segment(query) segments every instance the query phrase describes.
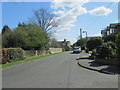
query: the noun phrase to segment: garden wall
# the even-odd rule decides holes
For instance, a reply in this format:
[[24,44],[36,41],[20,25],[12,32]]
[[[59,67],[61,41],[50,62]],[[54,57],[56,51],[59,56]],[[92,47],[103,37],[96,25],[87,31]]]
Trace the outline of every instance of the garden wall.
[[1,50],[2,54],[1,52],[2,56],[2,59],[0,60],[0,64],[4,64],[8,62],[12,62],[25,59],[27,57],[37,56],[49,54],[60,52],[62,52],[62,48],[51,48],[48,50],[42,50],[44,51],[38,50],[28,50],[24,51],[23,49],[19,48],[5,48]]
[[35,56],[42,55],[50,54],[60,52],[62,52],[62,48],[49,48],[49,50],[42,50],[44,51],[38,50],[28,50],[24,51],[24,56],[27,57]]

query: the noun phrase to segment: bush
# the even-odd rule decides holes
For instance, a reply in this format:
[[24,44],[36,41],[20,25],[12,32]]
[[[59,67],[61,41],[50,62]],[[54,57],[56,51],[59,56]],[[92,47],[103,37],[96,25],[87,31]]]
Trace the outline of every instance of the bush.
[[98,58],[111,59],[115,57],[116,51],[114,44],[115,46],[115,44],[111,42],[106,42],[108,43],[105,43],[97,48],[97,56]]
[[116,42],[117,50],[117,54],[119,58],[120,56],[120,33],[117,37]]
[[20,48],[5,48],[7,49],[3,49],[2,52],[2,64],[4,64],[8,62],[12,62],[25,59],[24,55],[23,54],[23,50]]
[[8,57],[8,53],[7,49],[2,49],[2,64],[4,64],[8,62],[9,58]]
[[110,34],[112,35],[109,35],[105,37],[104,38],[104,42],[109,42],[107,41],[115,42],[116,40],[116,35],[114,34]]
[[102,45],[102,39],[93,38],[89,40],[88,39],[87,45],[87,47],[91,52],[94,48],[95,50],[98,46]]

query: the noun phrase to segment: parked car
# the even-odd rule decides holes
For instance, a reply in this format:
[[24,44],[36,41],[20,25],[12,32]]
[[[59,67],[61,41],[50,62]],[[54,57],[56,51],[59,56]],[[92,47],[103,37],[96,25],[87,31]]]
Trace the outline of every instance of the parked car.
[[81,51],[81,47],[74,47],[73,52],[74,53],[80,53]]

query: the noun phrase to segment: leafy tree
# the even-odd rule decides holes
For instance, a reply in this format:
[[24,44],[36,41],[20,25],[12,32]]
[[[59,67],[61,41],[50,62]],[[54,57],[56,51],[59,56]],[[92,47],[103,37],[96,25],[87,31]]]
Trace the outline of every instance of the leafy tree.
[[15,47],[20,47],[24,49],[30,50],[31,49],[37,50],[40,49],[44,49],[48,48],[48,39],[49,39],[46,32],[38,25],[34,24],[29,24],[24,27],[25,26],[19,26],[15,28],[15,29],[10,32],[4,33],[2,39],[3,39],[2,42],[3,47],[8,48],[12,47],[17,48]]
[[26,27],[27,25],[23,22],[21,23],[20,24],[19,22],[18,27]]
[[13,36],[14,36],[13,42],[14,40],[13,44],[13,47],[18,47],[25,48],[28,41],[28,33],[25,27],[22,27],[18,26],[18,27],[14,29],[13,34],[14,32]]
[[109,35],[105,37],[104,38],[104,42],[109,42],[107,41],[115,42],[116,40],[116,35],[114,34],[110,34],[112,35]]
[[2,46],[3,48],[7,48],[12,47],[12,42],[13,44],[12,40],[13,42],[13,35],[12,30],[11,32],[7,32],[3,34],[2,35]]
[[97,48],[98,46],[102,45],[102,39],[98,39],[94,38],[96,39],[91,39],[87,41],[87,48],[92,51],[92,50]]
[[77,46],[81,46],[82,49],[85,49],[87,41],[87,39],[85,38],[81,38],[83,39],[79,39],[76,43]]
[[26,47],[26,49],[33,49],[38,50],[39,49],[43,49],[47,48],[48,43],[48,39],[45,32],[44,31],[40,26],[36,25],[29,24],[27,27],[28,31],[28,41]]
[[117,53],[120,58],[120,34],[118,34],[116,41],[117,49]]
[[6,32],[10,32],[11,31],[8,25],[5,25],[2,30],[2,34],[4,34]]

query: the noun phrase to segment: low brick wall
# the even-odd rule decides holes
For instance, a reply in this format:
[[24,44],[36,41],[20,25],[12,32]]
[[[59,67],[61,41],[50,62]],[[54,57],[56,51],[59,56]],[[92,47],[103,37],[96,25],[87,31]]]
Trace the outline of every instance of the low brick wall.
[[120,60],[116,59],[111,59],[109,60],[97,58],[94,60],[99,63],[110,65],[120,66]]
[[49,48],[50,53],[53,53],[62,52],[62,48]]
[[24,51],[24,56],[27,57],[36,56],[49,54],[49,50],[42,50],[44,51],[38,50],[28,50]]
[[38,50],[30,50],[24,51],[24,56],[26,57],[37,56],[49,54],[60,52],[62,52],[62,48],[49,48],[49,50],[42,50],[44,51]]

